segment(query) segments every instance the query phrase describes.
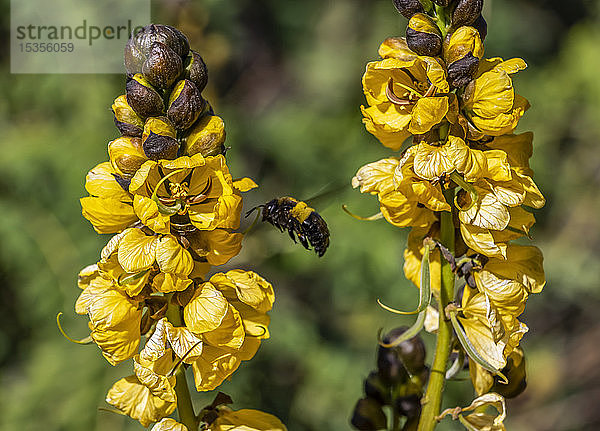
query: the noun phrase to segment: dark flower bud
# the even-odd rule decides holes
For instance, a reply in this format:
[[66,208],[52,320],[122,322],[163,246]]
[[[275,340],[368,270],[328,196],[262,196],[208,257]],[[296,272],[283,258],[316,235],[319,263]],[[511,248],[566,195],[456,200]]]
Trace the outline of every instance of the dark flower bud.
[[201,93],[206,86],[208,81],[208,72],[207,67],[202,58],[197,52],[191,50],[190,55],[186,60],[184,67],[185,78],[191,80],[196,86]]
[[128,41],[126,45],[124,54],[125,60],[125,66],[128,73],[132,75],[142,71],[142,66],[150,54],[153,43],[158,42],[165,44],[181,57],[186,57],[189,51],[189,44],[187,38],[178,30],[171,26],[152,24],[145,27]]
[[389,404],[390,396],[390,390],[389,386],[385,384],[379,375],[377,371],[372,371],[369,375],[364,382],[364,391],[368,398],[372,398],[378,401],[381,405],[385,405]]
[[144,124],[143,120],[139,117],[127,101],[126,95],[121,95],[113,102],[112,109],[114,116],[114,121],[116,126],[122,135],[141,137]]
[[457,27],[473,24],[478,18],[481,14],[483,6],[483,0],[458,0],[455,8],[452,14],[452,26],[456,28]]
[[408,375],[395,349],[379,346],[377,356],[377,366],[379,375],[386,384],[391,385],[401,383],[407,381]]
[[483,55],[484,50],[482,41],[479,34],[475,28],[470,26],[461,26],[452,33],[451,37],[446,40],[444,51],[444,58],[448,65],[448,82],[454,88],[464,87],[473,79],[478,69],[480,59]]
[[167,118],[163,117],[147,118],[144,128],[142,139],[144,153],[148,158],[153,160],[166,159],[176,159],[179,146],[176,136],[176,131],[174,127]]
[[142,139],[135,137],[123,136],[112,141],[108,145],[108,152],[111,165],[117,175],[126,180],[131,179],[136,172],[147,159],[142,147]]
[[468,84],[473,78],[478,69],[479,63],[479,59],[470,53],[464,57],[448,66],[448,82],[452,88],[459,88]]
[[492,392],[496,392],[506,398],[514,398],[521,394],[525,390],[527,385],[526,370],[526,361],[522,349],[518,348],[516,349],[508,357],[506,366],[501,370],[508,380],[508,384],[504,384],[500,382],[500,378],[496,376],[494,378],[494,385],[491,390]]
[[[426,349],[423,341],[418,335],[401,343],[393,349],[408,372],[412,375],[419,374],[425,366]],[[390,343],[404,333],[409,328],[405,327],[398,327],[387,333],[383,339],[383,343]]]
[[442,39],[440,30],[434,22],[428,15],[422,13],[418,13],[413,15],[409,22],[406,33],[406,40],[409,48],[419,55],[426,56],[436,56],[441,53],[442,45]]
[[200,153],[204,156],[215,156],[220,154],[224,154],[225,150],[224,144],[226,136],[223,120],[219,117],[214,115],[205,115],[191,128],[186,140],[186,147],[185,154],[192,155]]
[[185,79],[178,82],[175,86],[170,96],[169,105],[167,112],[167,116],[177,129],[184,130],[188,128],[196,121],[207,105],[206,101],[203,99],[195,84],[189,80]]
[[421,405],[420,396],[416,394],[410,394],[405,396],[397,397],[394,402],[394,407],[399,414],[404,416],[411,417],[420,416]]
[[136,74],[126,82],[126,96],[127,102],[140,117],[145,118],[162,114],[164,110],[164,106],[163,99],[150,83],[146,80],[144,76],[140,74]]
[[424,12],[423,7],[419,0],[393,0],[394,5],[399,12],[405,17],[409,19],[416,13],[420,13]]
[[357,429],[363,431],[373,431],[387,428],[387,419],[381,405],[377,401],[370,398],[362,398],[356,403],[351,421],[351,424]]
[[479,33],[482,41],[486,39],[487,33],[487,23],[485,19],[484,19],[482,15],[480,15],[475,21],[472,25]]
[[165,89],[171,86],[181,74],[183,70],[182,58],[174,51],[166,45],[160,42],[154,42],[151,47],[148,57],[142,66],[142,73],[150,83],[161,89]]

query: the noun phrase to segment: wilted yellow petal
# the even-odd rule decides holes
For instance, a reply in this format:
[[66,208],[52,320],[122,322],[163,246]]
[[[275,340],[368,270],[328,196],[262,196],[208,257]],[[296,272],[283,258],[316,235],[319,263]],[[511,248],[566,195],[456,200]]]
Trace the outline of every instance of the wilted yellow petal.
[[158,422],[152,427],[150,431],[189,431],[187,427],[181,423],[178,422],[171,418],[165,418]]
[[486,256],[491,257],[506,258],[506,249],[507,247],[505,243],[501,242],[496,243],[496,240],[490,230],[467,224],[461,223],[460,228],[462,237],[468,247]]
[[426,208],[421,208],[417,206],[418,202],[410,201],[402,194],[398,192],[392,192],[380,197],[380,204],[381,211],[386,220],[392,224],[399,227],[416,226],[428,226],[435,222],[437,219],[432,211]]
[[271,284],[254,272],[250,271],[236,270],[231,270],[224,274],[218,273],[212,276],[210,281],[217,289],[221,291],[226,298],[231,301],[237,299],[246,304],[254,308],[261,313],[265,313],[271,309],[275,299],[274,292]]
[[195,334],[202,334],[213,330],[220,326],[228,310],[229,305],[223,294],[216,289],[211,283],[207,282],[202,284],[201,288],[198,288],[191,300],[184,308],[184,319],[187,327]]
[[501,312],[510,314],[517,316],[523,312],[528,294],[523,285],[515,280],[499,278],[493,274],[485,270],[479,271],[473,273],[478,289],[489,297],[492,302]]
[[190,253],[181,246],[174,236],[170,235],[165,235],[156,241],[156,260],[162,272],[169,273],[183,277],[187,277],[192,271],[194,264]]
[[233,350],[205,345],[201,356],[192,364],[193,368],[195,384],[198,391],[207,391],[215,389],[217,387],[238,368],[242,360]]
[[120,240],[117,254],[119,263],[127,273],[135,273],[151,268],[156,259],[156,253],[157,237],[146,235],[141,229],[133,228],[126,231]]
[[465,211],[459,211],[459,218],[462,223],[477,226],[484,229],[504,230],[508,226],[510,219],[510,214],[506,206],[498,200],[494,194],[480,187],[475,186],[479,196],[478,201]]
[[167,402],[157,397],[153,396],[148,388],[139,382],[135,375],[118,380],[112,387],[107,394],[106,401],[129,416],[139,421],[144,427],[148,427],[150,424],[170,415],[176,409],[176,403]]
[[444,96],[439,97],[424,97],[419,99],[414,106],[411,114],[412,118],[408,130],[413,134],[423,134],[429,131],[435,125],[441,122],[441,121],[447,114],[449,107],[448,97]]
[[170,216],[162,214],[159,210],[158,205],[155,201],[147,197],[137,194],[135,194],[133,202],[133,208],[136,214],[145,226],[149,227],[152,230],[157,233],[167,234],[170,233]]
[[545,285],[546,282],[543,267],[543,257],[541,252],[537,247],[512,244],[507,247],[507,260],[491,259],[485,264],[484,270],[504,279],[516,280],[524,286],[529,293],[540,293]]
[[186,289],[193,283],[193,279],[178,276],[171,273],[163,273],[161,272],[155,276],[152,282],[152,286],[153,290],[157,292],[168,293],[178,291],[182,291]]
[[459,320],[464,329],[469,340],[477,352],[482,356],[485,361],[496,369],[501,369],[505,366],[506,362],[503,355],[504,345],[503,343],[496,344],[493,332],[490,327],[486,325],[479,319],[467,319],[459,317]]
[[435,146],[425,143],[419,143],[415,148],[414,167],[414,171],[417,176],[426,180],[432,180],[440,178],[443,174],[452,173],[455,169],[454,163],[448,154],[448,150],[445,145],[443,146]]
[[152,395],[170,403],[176,403],[177,399],[174,387],[176,378],[175,375],[168,377],[167,375],[175,365],[175,361],[173,360],[171,350],[167,349],[162,357],[155,360],[148,360],[136,355],[133,360],[134,364],[134,371],[140,383],[146,386],[150,391]]
[[370,163],[360,168],[352,180],[352,186],[355,188],[360,187],[360,193],[380,194],[384,194],[396,189],[397,185],[394,179],[394,173],[400,162],[399,158],[391,157]]
[[244,341],[245,333],[240,314],[233,306],[229,305],[228,310],[219,327],[211,331],[203,333],[204,342],[216,347],[225,347],[233,349],[239,349],[242,345]]

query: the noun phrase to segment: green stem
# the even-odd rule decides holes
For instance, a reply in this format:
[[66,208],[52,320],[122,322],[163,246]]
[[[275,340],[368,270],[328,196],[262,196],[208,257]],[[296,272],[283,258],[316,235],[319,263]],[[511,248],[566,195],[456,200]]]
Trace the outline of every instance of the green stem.
[[[179,417],[179,421],[185,425],[189,431],[197,431],[198,425],[195,414],[187,381],[184,366],[180,366],[176,373],[176,381],[175,390],[177,397],[177,409]],[[171,298],[169,296],[169,303],[166,314],[169,321],[175,326],[183,326],[183,323],[181,315],[181,307],[171,302]]]
[[[423,401],[423,407],[417,431],[433,431],[437,423],[436,418],[439,414],[444,386],[447,363],[451,348],[452,334],[452,325],[445,315],[445,307],[453,300],[454,284],[454,276],[449,263],[445,259],[441,259],[441,280],[439,302],[439,327],[437,335],[436,349],[426,392]],[[454,254],[454,240],[455,230],[451,212],[441,212],[440,241],[450,252]],[[445,200],[452,206],[454,198],[454,189],[444,191]]]

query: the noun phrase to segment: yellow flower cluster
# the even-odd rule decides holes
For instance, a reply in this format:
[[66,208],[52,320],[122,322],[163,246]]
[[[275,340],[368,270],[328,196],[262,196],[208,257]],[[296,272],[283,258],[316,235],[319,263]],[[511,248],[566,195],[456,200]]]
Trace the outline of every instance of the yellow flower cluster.
[[[383,145],[402,153],[366,165],[359,169],[352,181],[353,188],[377,196],[382,216],[396,227],[412,227],[405,252],[404,272],[419,287],[425,237],[440,241],[440,214],[451,213],[456,241],[454,255],[442,257],[437,249],[429,258],[433,296],[439,299],[440,259],[451,259],[455,273],[465,278],[465,286],[455,299],[454,310],[471,346],[487,366],[482,368],[477,361],[470,361],[472,379],[478,395],[486,394],[494,384],[493,374],[504,368],[511,353],[517,352],[520,339],[528,329],[518,318],[524,310],[527,297],[542,290],[545,283],[541,251],[536,247],[516,244],[512,241],[528,235],[535,219],[529,208],[542,208],[546,201],[533,180],[529,162],[532,152],[532,133],[514,134],[514,130],[529,105],[526,99],[515,93],[511,75],[527,67],[522,59],[483,58],[484,47],[479,32],[473,26],[447,27],[441,25],[443,44],[436,55],[419,55],[411,50],[405,38],[393,37],[384,41],[379,48],[381,60],[368,63],[362,82],[367,105],[362,107],[364,125]],[[463,59],[475,67],[455,68]]]
[[[108,144],[108,161],[99,164],[87,173],[85,187],[90,196],[81,199],[82,212],[99,234],[114,234],[102,251],[98,262],[83,269],[79,275],[79,286],[82,290],[76,304],[76,312],[88,316],[92,339],[112,366],[131,359],[134,373],[116,382],[107,394],[107,402],[146,427],[155,422],[154,430],[183,430],[186,426],[165,418],[177,408],[176,373],[183,368],[192,368],[196,389],[201,392],[215,389],[238,368],[241,362],[253,358],[262,340],[269,337],[267,313],[275,302],[272,285],[254,272],[237,269],[216,273],[212,267],[225,264],[240,252],[243,234],[232,232],[239,227],[242,204],[241,193],[258,186],[249,178],[233,179],[226,164],[223,144],[225,137],[224,124],[200,95],[206,80],[206,67],[197,53],[190,51],[184,35],[172,27],[152,25],[146,27],[129,41],[125,54],[129,77],[126,94],[118,97],[113,104],[115,123],[123,135]],[[203,423],[213,431],[231,429],[230,424],[246,425],[248,430],[284,430],[285,426],[268,414],[251,411],[228,412],[223,410],[213,423]]]

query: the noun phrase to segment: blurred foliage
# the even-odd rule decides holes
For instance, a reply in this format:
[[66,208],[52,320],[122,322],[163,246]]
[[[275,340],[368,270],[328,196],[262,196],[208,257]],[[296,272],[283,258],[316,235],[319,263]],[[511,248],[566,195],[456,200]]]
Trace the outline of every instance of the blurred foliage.
[[[253,176],[262,187],[247,195],[247,209],[283,194],[308,199],[324,190],[339,189],[337,194],[314,204],[330,225],[332,246],[321,260],[273,229],[260,226],[246,238],[244,251],[233,264],[260,272],[276,286],[277,300],[272,316],[271,339],[220,388],[232,396],[238,408],[259,408],[277,415],[293,430],[349,429],[348,420],[363,379],[374,364],[377,329],[410,322],[379,309],[375,298],[407,309],[418,300],[416,290],[404,279],[401,267],[406,233],[383,222],[358,222],[341,211],[341,203],[366,216],[378,211],[375,200],[350,190],[349,180],[360,166],[390,154],[363,129],[359,107],[363,100],[360,79],[366,62],[377,57],[377,45],[387,36],[404,34],[405,21],[387,0],[282,1],[272,0],[153,1],[153,20],[180,27],[207,62],[211,78],[207,95],[227,125],[230,167],[235,176]],[[64,324],[74,336],[86,336],[86,319],[74,315],[73,306],[78,293],[75,281],[80,268],[95,261],[104,242],[81,216],[78,202],[87,170],[106,158],[106,143],[117,136],[109,109],[113,99],[124,91],[124,75],[10,75],[8,49],[9,1],[3,0],[0,27],[4,48],[0,53],[0,129],[2,133],[0,165],[0,384],[0,429],[10,431],[136,430],[141,427],[130,419],[100,410],[107,389],[120,376],[131,373],[131,363],[111,368],[93,346],[73,346],[59,335],[54,321],[57,311],[66,311]],[[509,405],[508,430],[585,430],[600,427],[600,351],[596,345],[600,332],[596,311],[600,303],[600,216],[600,152],[596,149],[600,128],[600,54],[600,8],[595,0],[485,0],[489,31],[487,56],[525,57],[531,67],[515,80],[519,92],[530,99],[533,106],[519,128],[536,132],[533,162],[537,181],[549,200],[532,234],[545,253],[548,284],[543,295],[532,297],[524,318],[531,330],[523,343],[529,363],[529,389]],[[473,396],[460,382],[450,382],[446,406],[465,405]],[[214,393],[197,395],[197,406],[210,402]],[[444,421],[440,430],[462,429],[457,424]]]

